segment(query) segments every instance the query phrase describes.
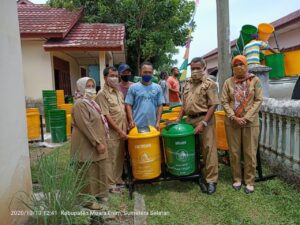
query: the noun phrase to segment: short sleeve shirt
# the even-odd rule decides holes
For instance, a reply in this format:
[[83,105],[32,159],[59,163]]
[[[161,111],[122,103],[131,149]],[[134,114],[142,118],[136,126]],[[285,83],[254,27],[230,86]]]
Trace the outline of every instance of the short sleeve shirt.
[[[179,91],[179,81],[175,78],[173,76],[169,76],[171,77],[168,77],[167,84],[168,82],[168,87]],[[180,102],[180,100],[179,93],[171,92],[173,91],[169,90],[169,101],[172,102]]]
[[209,107],[213,105],[220,104],[220,102],[218,96],[218,92],[216,83],[210,79],[207,76],[203,77],[202,82],[196,84],[191,81],[193,80],[188,80],[186,83],[184,90],[184,100],[183,102],[185,114],[192,115],[204,112],[207,112]]
[[[126,132],[127,128],[127,121],[124,102],[123,96],[121,92],[110,87],[109,87],[106,83],[101,91],[100,91],[95,100],[100,106],[102,110],[103,115],[110,115],[115,122],[119,127],[121,129],[125,132]],[[118,136],[114,130],[110,129],[111,138],[117,138]]]
[[134,121],[138,127],[142,127],[150,125],[155,127],[156,121],[156,115],[157,109],[160,105],[164,104],[164,100],[161,87],[157,84],[153,83],[147,86],[143,85],[140,81],[130,86],[125,101],[126,104],[132,105],[133,113],[133,117]]

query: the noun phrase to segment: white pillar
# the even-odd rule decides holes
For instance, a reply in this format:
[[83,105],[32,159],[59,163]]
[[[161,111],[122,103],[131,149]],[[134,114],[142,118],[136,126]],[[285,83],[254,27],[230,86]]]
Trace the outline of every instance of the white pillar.
[[277,122],[277,118],[278,118],[276,114],[273,114],[273,125],[272,140],[271,139],[272,143],[271,148],[275,153],[277,149],[277,140],[278,142],[277,137],[278,137],[277,133],[278,127]]
[[298,170],[299,170],[300,156],[300,118],[295,118],[295,123],[294,140],[294,148],[293,155],[294,165],[293,169]]
[[278,123],[278,129],[279,127],[278,134],[278,144],[277,151],[279,155],[279,159],[283,158],[282,157],[283,150],[282,149],[282,144],[283,140],[282,142],[283,128],[283,119],[282,115],[278,115],[279,122]]
[[267,119],[266,120],[266,136],[265,143],[265,147],[268,148],[270,147],[270,114],[268,111],[266,114]]
[[100,86],[102,90],[104,83],[103,71],[106,67],[106,52],[104,51],[100,51],[99,54],[99,70],[100,82]]
[[17,8],[16,1],[6,0],[2,0],[0,10],[0,19],[1,23],[0,30],[0,75],[0,93],[1,99],[0,122],[0,175],[1,179],[0,186],[0,212],[1,224],[23,224],[26,216],[11,216],[11,210],[25,210],[25,208],[16,198],[21,190],[30,194],[32,189],[29,153],[27,139],[27,133],[25,111],[25,105],[24,84],[22,72],[22,67],[21,50],[19,28],[17,14]]
[[287,116],[286,118],[285,116],[286,120],[286,124],[285,137],[285,156],[290,157],[291,157],[291,150],[290,145],[291,147],[291,118]]
[[266,113],[264,112],[262,112],[262,119],[261,132],[260,141],[260,145],[264,147],[265,145],[265,139],[266,133],[265,135],[266,129],[265,130],[266,118]]

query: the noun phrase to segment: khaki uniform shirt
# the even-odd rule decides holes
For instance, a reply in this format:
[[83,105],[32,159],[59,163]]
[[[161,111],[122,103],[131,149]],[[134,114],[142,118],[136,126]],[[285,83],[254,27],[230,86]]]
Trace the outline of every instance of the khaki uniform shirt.
[[[115,122],[117,126],[121,129],[126,133],[127,131],[127,120],[123,95],[119,90],[111,88],[106,83],[101,91],[100,91],[95,100],[100,106],[104,115],[110,115]],[[118,133],[114,130],[110,128],[110,139],[119,139],[119,137]]]
[[[249,100],[241,115],[250,122],[245,126],[248,127],[255,126],[259,126],[259,110],[262,103],[263,98],[262,87],[259,78],[255,76],[251,81],[249,87],[249,92],[252,96]],[[222,92],[222,103],[227,116],[225,120],[225,124],[235,126],[235,122],[234,121],[230,121],[230,117],[235,115],[234,110],[234,92],[235,84],[233,78],[231,77],[225,81]]]
[[99,154],[96,149],[97,143],[101,143],[106,146],[105,136],[106,138],[105,128],[101,118],[98,112],[93,108],[81,99],[78,99],[75,104],[72,111],[72,125],[73,127],[71,141],[71,155],[79,161],[87,161],[85,160],[98,161],[104,159],[108,157],[107,151],[103,154]]
[[209,107],[220,103],[218,98],[218,94],[217,87],[216,83],[205,75],[200,83],[193,83],[192,79],[187,80],[184,90],[183,96],[184,98],[183,102],[184,112],[189,115],[192,115],[200,113],[207,112]]

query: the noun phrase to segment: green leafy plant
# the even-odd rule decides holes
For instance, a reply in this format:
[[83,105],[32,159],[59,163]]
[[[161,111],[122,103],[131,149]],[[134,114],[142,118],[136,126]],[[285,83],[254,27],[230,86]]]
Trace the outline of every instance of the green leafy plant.
[[83,207],[93,201],[96,201],[95,197],[87,194],[82,194],[81,191],[86,185],[85,175],[91,164],[91,162],[87,162],[80,166],[78,165],[77,161],[73,159],[68,159],[63,165],[60,161],[61,157],[60,151],[56,151],[51,154],[42,157],[37,164],[35,170],[35,178],[40,186],[39,189],[42,192],[30,194],[26,194],[26,198],[21,200],[26,207],[32,211],[32,218],[34,219],[36,224],[47,224],[51,225],[64,224],[75,224],[77,225],[90,224],[90,216],[88,212],[83,210]]

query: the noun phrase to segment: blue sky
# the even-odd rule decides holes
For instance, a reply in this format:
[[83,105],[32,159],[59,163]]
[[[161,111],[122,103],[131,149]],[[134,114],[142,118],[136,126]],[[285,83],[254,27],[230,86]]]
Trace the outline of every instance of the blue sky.
[[[238,37],[241,27],[246,24],[250,24],[256,26],[260,23],[269,23],[281,18],[296,10],[300,9],[300,0],[233,0],[229,0],[230,20],[230,41]],[[194,57],[203,55],[217,47],[217,29],[216,6],[216,0],[199,0],[199,5],[195,16],[196,28],[192,35],[193,36],[193,40],[191,44],[190,55],[190,59]],[[180,66],[183,61],[184,48],[179,48],[179,53],[173,57],[178,60],[177,66]],[[31,0],[35,3],[45,3],[45,0]]]

